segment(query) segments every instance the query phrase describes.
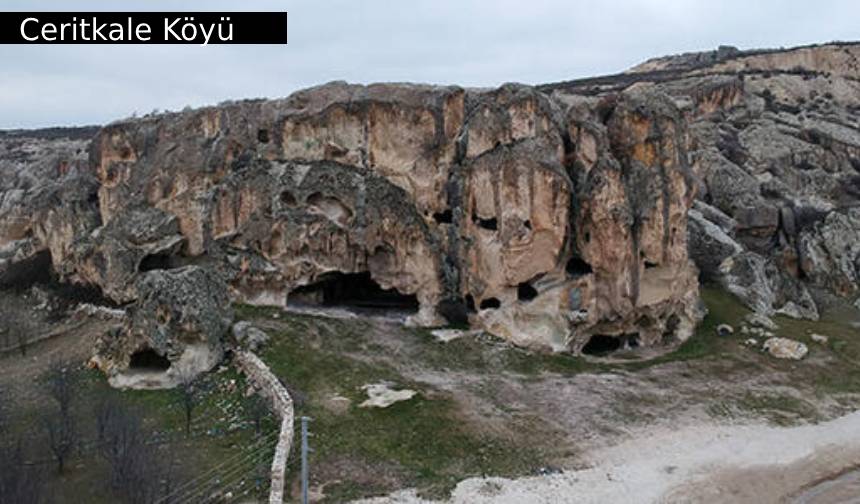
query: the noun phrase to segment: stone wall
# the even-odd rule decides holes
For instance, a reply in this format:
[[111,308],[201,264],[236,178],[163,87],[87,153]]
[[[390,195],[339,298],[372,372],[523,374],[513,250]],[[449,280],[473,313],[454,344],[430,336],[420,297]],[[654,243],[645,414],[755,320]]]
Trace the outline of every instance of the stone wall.
[[246,375],[248,382],[254,385],[260,394],[268,400],[273,411],[281,422],[279,435],[271,467],[271,480],[269,504],[281,504],[284,500],[284,495],[286,487],[285,472],[291,446],[294,427],[294,413],[292,400],[286,389],[260,358],[251,352],[242,350],[235,350],[234,361],[239,370]]

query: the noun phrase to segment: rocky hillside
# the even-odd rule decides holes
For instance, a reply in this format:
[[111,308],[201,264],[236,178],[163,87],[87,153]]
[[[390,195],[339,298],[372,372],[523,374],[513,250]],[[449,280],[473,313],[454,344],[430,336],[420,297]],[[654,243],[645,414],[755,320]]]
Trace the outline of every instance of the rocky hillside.
[[[816,318],[819,300],[833,296],[856,297],[860,250],[860,161],[858,45],[830,45],[783,51],[744,53],[733,49],[652,60],[625,74],[533,87],[509,84],[493,90],[386,84],[363,86],[333,83],[295,93],[286,99],[241,102],[117,122],[95,131],[14,132],[0,136],[0,169],[5,173],[0,190],[0,283],[20,282],[20,272],[50,263],[59,280],[99,287],[105,296],[137,313],[106,347],[117,349],[101,362],[105,368],[124,370],[133,352],[149,349],[174,361],[195,344],[214,340],[208,329],[182,330],[182,342],[151,336],[164,330],[136,328],[134,320],[189,329],[207,324],[183,324],[228,298],[210,291],[225,288],[231,300],[255,304],[305,304],[407,310],[413,324],[469,323],[522,346],[577,352],[669,344],[686,339],[697,321],[698,275],[720,282],[759,312]],[[158,284],[189,295],[188,303],[159,303]],[[207,290],[205,309],[196,310],[194,291]]]
[[765,313],[781,312],[794,317],[817,318],[819,305],[834,296],[852,300],[858,296],[860,268],[860,86],[860,45],[842,43],[785,50],[742,52],[732,48],[651,60],[621,75],[541,86],[541,90],[554,96],[585,95],[591,101],[611,100],[622,88],[643,87],[668,94],[681,110],[688,127],[690,160],[697,182],[697,200],[689,215],[690,251],[704,278],[720,281],[755,310]]

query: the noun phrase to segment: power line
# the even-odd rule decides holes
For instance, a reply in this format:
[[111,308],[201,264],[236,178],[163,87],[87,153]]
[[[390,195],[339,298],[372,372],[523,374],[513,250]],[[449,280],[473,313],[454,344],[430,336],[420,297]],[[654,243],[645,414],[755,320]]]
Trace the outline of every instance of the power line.
[[[193,490],[195,485],[216,473],[218,471],[228,466],[231,468],[228,472],[237,467],[233,464],[238,462],[242,466],[252,457],[257,456],[257,453],[243,453],[241,452],[232,456],[221,463],[198,475],[184,482],[171,491],[168,495],[164,496],[155,503],[162,504],[172,498],[179,496],[185,497],[185,494]],[[255,450],[261,446],[273,440],[275,436],[279,435],[279,431],[274,431],[262,436],[251,445]]]

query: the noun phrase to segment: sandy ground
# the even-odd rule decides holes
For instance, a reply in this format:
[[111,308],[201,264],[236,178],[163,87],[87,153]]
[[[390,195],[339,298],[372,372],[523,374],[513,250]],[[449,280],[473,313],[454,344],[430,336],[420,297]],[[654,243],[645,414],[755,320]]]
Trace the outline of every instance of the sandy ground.
[[[860,411],[834,420],[813,425],[785,428],[757,425],[694,426],[675,429],[664,427],[643,429],[618,445],[592,450],[584,455],[588,468],[551,475],[517,479],[475,478],[461,482],[452,494],[452,503],[714,503],[755,503],[788,502],[806,503],[849,502],[859,488],[854,473],[830,480],[860,465]],[[417,497],[414,491],[406,490],[386,497],[361,501],[367,504],[428,502]]]

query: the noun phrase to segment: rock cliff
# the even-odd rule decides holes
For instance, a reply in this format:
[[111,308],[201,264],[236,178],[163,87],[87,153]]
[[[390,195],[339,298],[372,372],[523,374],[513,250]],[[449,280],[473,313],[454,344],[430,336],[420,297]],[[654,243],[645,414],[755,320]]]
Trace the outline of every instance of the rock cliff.
[[785,50],[746,51],[723,47],[715,51],[653,59],[621,75],[541,86],[542,91],[559,95],[586,95],[595,101],[632,87],[645,87],[671,96],[688,124],[690,161],[697,183],[697,201],[689,215],[690,255],[696,262],[704,279],[719,281],[758,312],[817,319],[820,304],[837,297],[856,299],[860,285],[860,225],[857,213],[860,202],[860,80],[860,44],[836,43]]
[[[380,307],[409,311],[408,323],[426,326],[467,323],[527,348],[590,353],[614,348],[670,344],[687,338],[701,315],[697,308],[699,276],[719,281],[760,312],[815,318],[817,292],[856,297],[860,220],[854,207],[860,194],[858,45],[829,45],[785,51],[746,53],[732,49],[653,60],[625,74],[535,87],[509,84],[493,90],[401,84],[352,85],[336,82],[298,92],[284,99],[246,101],[116,122],[99,129],[0,134],[0,169],[13,175],[0,181],[0,280],[10,283],[25,269],[49,264],[60,281],[96,286],[108,298],[145,315],[138,325],[147,327],[159,305],[199,302],[214,311],[226,301],[210,287],[205,301],[188,289],[188,300],[176,298],[153,306],[152,284],[224,285],[231,301],[257,304]],[[136,330],[133,316],[118,348],[149,349],[178,363],[185,345],[172,349],[154,337],[161,329]],[[104,367],[127,368],[128,356],[117,355]]]

